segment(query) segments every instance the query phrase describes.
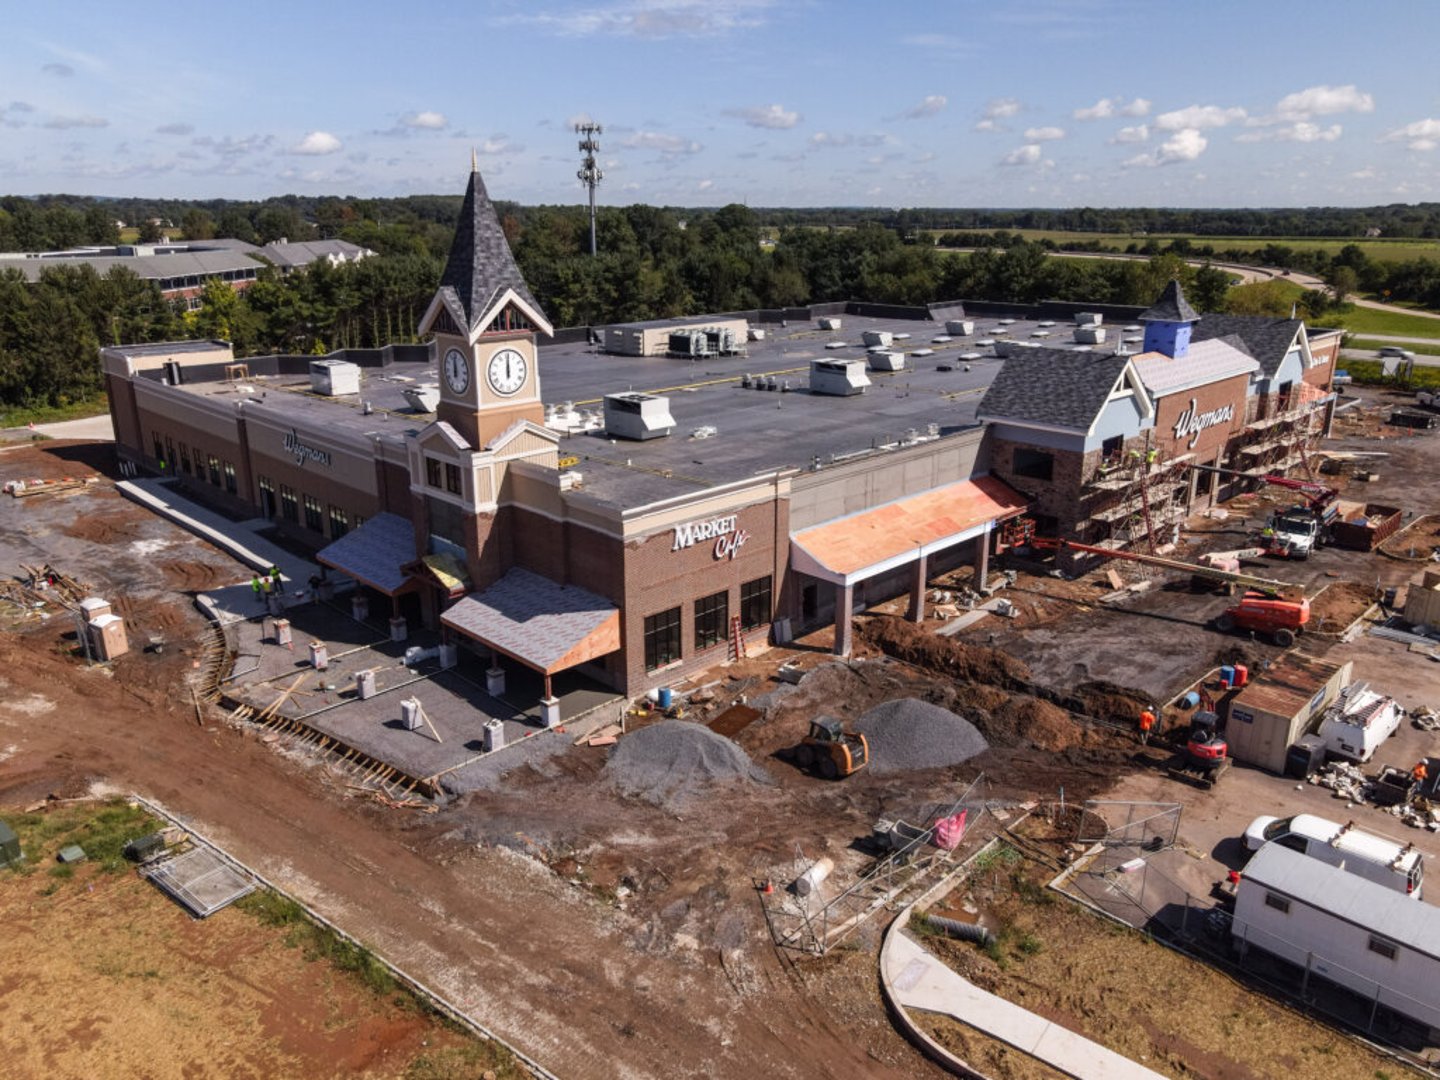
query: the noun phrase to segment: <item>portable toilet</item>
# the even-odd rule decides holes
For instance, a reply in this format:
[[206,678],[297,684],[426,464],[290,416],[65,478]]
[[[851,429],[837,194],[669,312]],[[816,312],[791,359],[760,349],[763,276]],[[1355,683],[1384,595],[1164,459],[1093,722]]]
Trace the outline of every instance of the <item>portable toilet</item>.
[[6,822],[0,820],[0,867],[10,866],[22,862],[24,857],[17,834]]

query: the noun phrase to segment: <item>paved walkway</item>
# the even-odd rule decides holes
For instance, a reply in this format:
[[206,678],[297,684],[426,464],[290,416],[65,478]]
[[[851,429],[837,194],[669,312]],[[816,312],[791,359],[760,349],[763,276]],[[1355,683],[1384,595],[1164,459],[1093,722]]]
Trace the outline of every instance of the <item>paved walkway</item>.
[[888,933],[881,957],[882,983],[896,1005],[948,1015],[1012,1046],[1075,1078],[1093,1080],[1164,1080],[1162,1075],[995,995],[977,988],[900,932],[898,924]]
[[66,439],[100,441],[114,441],[114,431],[111,417],[108,412],[100,415],[72,420],[38,425],[33,429],[34,433],[56,439]]
[[[298,600],[308,588],[310,578],[320,572],[317,564],[290,553],[257,535],[257,531],[271,527],[272,522],[261,518],[235,522],[187,498],[176,490],[171,482],[150,478],[138,478],[116,482],[122,495],[164,517],[230,554],[254,572],[261,572],[273,566],[281,570],[288,601]],[[207,606],[220,622],[254,618],[265,614],[265,601],[256,597],[249,580],[245,579],[230,586],[209,591]]]

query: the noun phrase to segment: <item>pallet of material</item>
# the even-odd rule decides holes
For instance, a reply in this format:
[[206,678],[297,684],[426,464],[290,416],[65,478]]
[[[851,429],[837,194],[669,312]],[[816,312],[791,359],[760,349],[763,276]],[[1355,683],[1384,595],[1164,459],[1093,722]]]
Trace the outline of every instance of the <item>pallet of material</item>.
[[1371,551],[1399,529],[1403,516],[1401,508],[1375,503],[1360,503],[1341,501],[1338,508],[1338,514],[1331,528],[1332,541],[1336,546],[1352,550]]

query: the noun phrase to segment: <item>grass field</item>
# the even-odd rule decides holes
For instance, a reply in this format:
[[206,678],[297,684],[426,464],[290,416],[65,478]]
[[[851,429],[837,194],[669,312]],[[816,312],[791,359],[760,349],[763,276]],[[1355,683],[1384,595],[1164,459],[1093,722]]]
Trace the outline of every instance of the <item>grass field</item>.
[[[1362,337],[1353,337],[1346,342],[1346,348],[1361,350],[1376,350],[1394,343]],[[1411,343],[1401,346],[1414,353],[1433,356],[1440,356],[1440,340],[1432,344]]]
[[0,428],[22,428],[31,423],[43,424],[100,415],[106,412],[108,407],[107,397],[102,393],[93,397],[84,399],[65,406],[29,408],[0,406]]
[[[1177,239],[1186,239],[1197,245],[1209,245],[1218,251],[1233,248],[1249,251],[1261,249],[1272,243],[1301,251],[1319,250],[1334,254],[1347,245],[1354,244],[1360,247],[1371,260],[1382,262],[1400,262],[1422,257],[1440,259],[1440,240],[1237,236],[1200,236],[1180,233],[1133,236],[1128,233],[1021,229],[1013,231],[1032,241],[1050,240],[1058,244],[1069,242],[1098,242],[1122,251],[1132,243],[1142,245],[1150,241],[1163,245]],[[951,230],[946,232],[987,231],[992,230]]]
[[[1340,362],[1355,383],[1361,385],[1395,385],[1394,380],[1384,375],[1380,361],[1345,359]],[[1440,387],[1440,367],[1434,366],[1416,365],[1406,385],[1412,389],[1434,390]]]
[[1440,339],[1440,319],[1407,314],[1402,311],[1384,311],[1371,308],[1355,307],[1352,311],[1340,317],[1341,324],[1347,329],[1358,334],[1375,334]]

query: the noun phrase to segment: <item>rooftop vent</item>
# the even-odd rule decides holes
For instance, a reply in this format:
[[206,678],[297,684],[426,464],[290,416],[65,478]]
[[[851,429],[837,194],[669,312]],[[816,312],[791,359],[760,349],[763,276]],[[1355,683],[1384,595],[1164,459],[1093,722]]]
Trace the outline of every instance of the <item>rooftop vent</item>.
[[309,368],[312,392],[324,396],[338,396],[359,393],[360,379],[360,369],[358,365],[344,360],[328,359],[318,359],[310,362]]
[[839,330],[842,326],[842,320],[837,317],[824,317],[817,320],[819,329],[824,330]]
[[606,433],[614,437],[636,440],[647,440],[668,436],[676,425],[666,397],[636,392],[607,395],[604,400],[604,416]]
[[1077,325],[1073,331],[1073,338],[1075,342],[1089,345],[1105,343],[1106,339],[1106,328],[1097,323]]
[[968,336],[974,332],[975,325],[973,320],[965,319],[961,320],[946,320],[946,332],[951,335],[958,336]]
[[407,403],[415,411],[419,413],[434,413],[440,400],[440,392],[437,384],[421,384],[413,387],[404,387],[401,392]]
[[894,351],[879,351],[871,350],[868,354],[869,366],[871,370],[879,372],[897,372],[903,370],[905,366],[905,357],[903,353]]
[[1103,321],[1103,317],[1100,313],[1088,312],[1079,312],[1074,315],[1074,322],[1077,327],[1089,327],[1093,326],[1097,327],[1101,325]]
[[891,332],[883,331],[867,330],[863,332],[863,341],[866,346],[889,346],[895,338]]
[[861,394],[871,385],[862,360],[812,360],[810,364],[810,390],[812,394],[832,396],[849,396]]

